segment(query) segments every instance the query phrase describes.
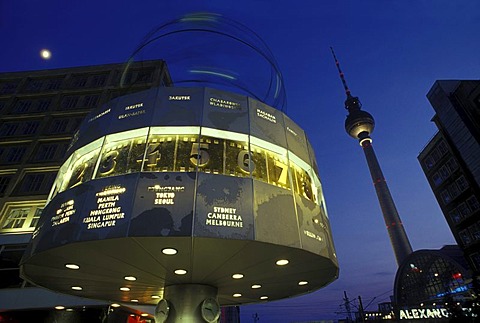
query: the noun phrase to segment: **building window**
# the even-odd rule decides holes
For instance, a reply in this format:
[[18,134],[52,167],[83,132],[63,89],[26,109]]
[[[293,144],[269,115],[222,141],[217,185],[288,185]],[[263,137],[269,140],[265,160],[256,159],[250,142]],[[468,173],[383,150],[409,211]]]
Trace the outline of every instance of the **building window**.
[[20,100],[18,101],[17,101],[12,111],[12,113],[17,114],[28,113],[30,108],[32,105],[32,100]]
[[72,79],[71,83],[73,88],[85,88],[88,80],[88,75],[76,75],[72,77]]
[[41,194],[44,195],[48,194],[56,176],[56,172],[39,172],[37,173],[27,173],[23,178],[19,186],[17,193],[19,195]]
[[15,135],[16,132],[18,128],[18,123],[5,123],[1,125],[0,130],[0,137],[6,137]]
[[13,177],[13,174],[9,174],[7,175],[0,175],[0,196],[4,196],[5,193],[8,187],[10,182]]
[[458,170],[458,164],[454,158],[450,158],[447,162],[446,165],[448,169],[451,172],[449,173],[453,173],[457,168]]
[[38,102],[36,108],[36,112],[43,112],[47,111],[50,106],[52,99],[50,98],[48,99],[42,99],[38,100]]
[[68,96],[64,97],[61,104],[61,108],[62,110],[66,110],[75,109],[77,106],[78,105],[80,96],[78,95],[71,95],[73,96]]
[[96,106],[99,100],[99,95],[89,95],[85,96],[83,104],[84,107],[93,108]]
[[457,206],[457,209],[461,216],[464,217],[468,217],[470,215],[471,211],[470,209],[465,202],[463,202]]
[[479,209],[480,209],[480,204],[476,196],[472,196],[466,200],[472,212],[474,212]]
[[36,121],[29,121],[25,122],[24,127],[23,125],[23,130],[22,134],[25,135],[30,135],[35,134],[39,126],[40,122],[35,120]]
[[449,215],[453,222],[457,224],[463,220],[463,218],[459,211],[457,209],[453,209],[453,210],[449,212]]
[[63,80],[63,78],[56,78],[54,79],[50,79],[45,82],[46,84],[45,89],[48,90],[52,91],[53,90],[57,90],[59,89],[61,84]]
[[0,245],[0,288],[17,288],[22,287],[23,281],[20,277],[19,265],[22,257],[26,249],[26,245]]
[[95,75],[91,77],[91,87],[102,87],[105,85],[107,78],[108,74],[103,74],[99,75]]
[[469,186],[468,183],[463,175],[456,180],[456,183],[458,187],[461,192],[465,191]]
[[30,204],[21,204],[15,203],[7,204],[2,212],[2,216],[0,219],[0,233],[7,233],[30,232],[34,230],[37,224],[42,212],[45,203],[44,201],[40,201]]
[[472,254],[471,253],[470,258],[471,260],[477,270],[480,270],[480,252],[477,252]]
[[2,230],[7,229],[16,229],[21,228],[24,226],[25,222],[27,219],[30,208],[13,208],[15,209],[11,209],[4,220],[1,228]]
[[452,199],[448,191],[446,189],[441,192],[441,198],[442,200],[445,205],[449,203]]
[[27,147],[25,146],[14,146],[8,148],[8,154],[7,152],[6,157],[3,161],[6,163],[17,163],[21,161],[26,151]]
[[455,183],[451,183],[453,184],[449,185],[448,190],[452,198],[453,199],[457,197],[460,193],[460,191],[456,184]]
[[27,92],[38,92],[42,90],[43,82],[43,80],[39,79],[30,79],[27,84],[25,90]]
[[442,166],[439,170],[439,172],[441,176],[443,179],[447,179],[449,177],[450,173],[446,165]]
[[68,146],[68,143],[62,142],[61,143],[57,142],[54,143],[49,142],[45,143],[40,143],[32,159],[35,162],[45,162],[58,160],[64,157],[66,150]]
[[68,117],[63,119],[54,119],[52,122],[50,127],[49,128],[49,133],[54,134],[59,133],[63,133],[67,132],[67,128],[69,121]]
[[11,81],[9,82],[4,82],[0,83],[0,94],[13,94],[16,90],[17,87],[19,83],[18,81]]
[[474,241],[480,241],[480,222],[474,224],[468,228],[470,232],[471,236]]
[[439,151],[442,156],[446,154],[448,151],[448,149],[446,145],[444,140],[441,140],[438,144],[437,148],[438,148]]
[[433,182],[436,187],[440,185],[443,181],[443,179],[437,172],[433,174],[432,178]]
[[466,229],[459,232],[459,236],[462,242],[465,246],[469,245],[472,241],[471,235],[467,229]]

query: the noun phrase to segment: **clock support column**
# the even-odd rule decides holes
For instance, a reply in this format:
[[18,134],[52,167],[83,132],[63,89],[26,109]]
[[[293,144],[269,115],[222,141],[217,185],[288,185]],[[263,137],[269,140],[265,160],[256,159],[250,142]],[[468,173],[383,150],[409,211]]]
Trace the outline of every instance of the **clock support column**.
[[166,286],[164,292],[164,298],[158,304],[155,311],[156,322],[175,323],[210,323],[217,322],[220,314],[220,307],[217,298],[217,288],[208,285],[194,284],[182,284]]

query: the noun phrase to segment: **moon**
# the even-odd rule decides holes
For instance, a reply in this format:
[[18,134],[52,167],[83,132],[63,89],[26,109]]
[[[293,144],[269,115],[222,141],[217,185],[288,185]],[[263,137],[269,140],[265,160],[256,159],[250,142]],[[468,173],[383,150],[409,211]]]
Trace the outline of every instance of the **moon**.
[[47,60],[51,58],[51,54],[50,50],[46,49],[42,49],[40,52],[40,57],[41,55],[42,59]]

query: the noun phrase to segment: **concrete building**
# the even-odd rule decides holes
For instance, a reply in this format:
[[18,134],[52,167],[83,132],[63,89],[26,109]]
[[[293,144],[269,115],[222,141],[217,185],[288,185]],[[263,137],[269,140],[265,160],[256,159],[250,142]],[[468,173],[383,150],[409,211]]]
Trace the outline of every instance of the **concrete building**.
[[86,115],[94,108],[101,105],[118,96],[159,86],[171,86],[171,80],[163,60],[133,63],[124,75],[124,64],[115,64],[47,70],[4,73],[0,73],[0,311],[31,309],[51,309],[58,304],[59,300],[66,306],[101,305],[105,303],[55,293],[32,286],[19,277],[19,262],[35,228],[58,170],[63,161],[65,153],[75,132]]
[[449,80],[449,81],[436,81],[427,96],[436,113],[432,120],[439,130],[417,157],[448,224],[458,244],[461,248],[470,266],[477,275],[480,271],[480,127],[480,81],[468,81]]

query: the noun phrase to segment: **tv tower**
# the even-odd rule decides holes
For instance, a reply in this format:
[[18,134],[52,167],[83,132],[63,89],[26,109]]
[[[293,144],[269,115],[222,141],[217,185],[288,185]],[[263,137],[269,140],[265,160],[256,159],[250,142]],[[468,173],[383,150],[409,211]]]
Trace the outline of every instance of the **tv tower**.
[[345,123],[345,128],[347,133],[352,137],[359,140],[359,142],[364,151],[373,182],[393,249],[396,257],[397,265],[400,265],[407,256],[412,253],[412,249],[394,202],[374,151],[370,134],[374,131],[375,122],[373,116],[368,112],[361,110],[361,104],[358,97],[352,96],[345,79],[344,74],[341,70],[340,66],[332,47],[330,47],[337,68],[346,93],[345,108],[349,111]]

